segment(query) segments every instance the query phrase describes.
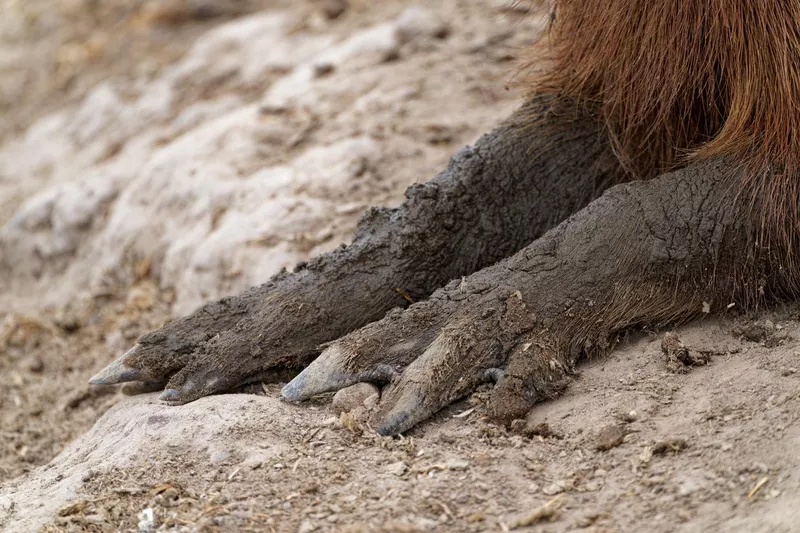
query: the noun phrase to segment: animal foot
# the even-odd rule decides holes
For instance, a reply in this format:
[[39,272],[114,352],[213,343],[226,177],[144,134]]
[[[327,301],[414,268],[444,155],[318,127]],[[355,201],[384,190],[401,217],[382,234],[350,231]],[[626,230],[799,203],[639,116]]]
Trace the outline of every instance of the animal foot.
[[231,390],[251,382],[284,380],[293,375],[317,353],[321,335],[331,335],[323,328],[316,328],[311,334],[312,325],[319,322],[320,307],[299,299],[298,290],[294,287],[295,297],[287,297],[283,290],[269,284],[249,290],[241,296],[227,298],[204,306],[190,315],[170,323],[159,330],[142,336],[136,345],[92,378],[90,383],[106,385],[135,381],[137,391],[165,389],[160,398],[169,403],[182,404],[207,395]]
[[[406,431],[447,405],[472,393],[479,386],[487,382],[499,383],[489,408],[492,417],[504,420],[521,416],[538,400],[555,395],[565,386],[570,368],[557,344],[552,342],[523,302],[521,293],[508,286],[487,282],[485,278],[496,278],[503,273],[491,268],[461,282],[454,282],[434,294],[430,300],[416,304],[404,311],[396,310],[378,322],[373,323],[330,344],[321,355],[282,390],[282,397],[296,402],[321,393],[338,390],[359,382],[369,382],[384,386],[380,403],[372,421],[381,435],[392,435]],[[532,372],[538,376],[538,389],[527,386],[530,380],[516,381],[520,371],[526,379]],[[525,352],[526,369],[513,362],[515,352]]]

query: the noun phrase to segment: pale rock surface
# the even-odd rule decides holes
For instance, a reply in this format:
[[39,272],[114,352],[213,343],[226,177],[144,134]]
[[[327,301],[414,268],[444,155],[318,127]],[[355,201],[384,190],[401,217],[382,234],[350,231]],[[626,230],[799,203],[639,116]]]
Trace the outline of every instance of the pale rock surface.
[[[206,300],[242,290],[346,239],[361,211],[376,200],[402,192],[407,176],[391,177],[387,185],[375,174],[387,150],[426,153],[425,139],[387,138],[382,125],[410,99],[419,97],[419,86],[409,85],[402,76],[387,79],[388,62],[400,58],[405,43],[444,36],[448,26],[430,9],[412,6],[393,19],[344,35],[292,31],[292,18],[278,10],[235,19],[200,37],[185,56],[155,79],[122,89],[111,80],[96,86],[77,107],[48,115],[31,126],[25,135],[0,146],[0,288],[23,299],[35,287],[47,287],[45,302],[57,304],[73,299],[78,291],[96,291],[130,281],[138,263],[147,260],[162,287],[176,290],[176,313],[186,313]],[[186,97],[222,81],[242,91],[229,90],[206,100]],[[305,147],[306,139],[324,126],[330,140]],[[266,88],[258,104],[249,95],[258,86]]]
[[288,429],[273,432],[268,442],[260,438],[257,446],[251,446],[245,440],[233,441],[228,437],[234,428],[258,431],[276,418],[289,416],[294,408],[273,398],[238,395],[227,396],[223,403],[217,398],[206,398],[178,409],[159,404],[155,395],[146,395],[130,399],[110,409],[89,432],[72,443],[49,464],[41,468],[25,482],[4,487],[0,493],[0,509],[7,511],[14,521],[9,524],[13,532],[34,531],[54,517],[65,503],[78,497],[78,490],[87,480],[112,468],[123,470],[131,464],[145,460],[167,461],[171,458],[194,454],[208,457],[211,464],[217,464],[234,456],[248,464],[250,455],[264,462],[285,450],[294,432]]

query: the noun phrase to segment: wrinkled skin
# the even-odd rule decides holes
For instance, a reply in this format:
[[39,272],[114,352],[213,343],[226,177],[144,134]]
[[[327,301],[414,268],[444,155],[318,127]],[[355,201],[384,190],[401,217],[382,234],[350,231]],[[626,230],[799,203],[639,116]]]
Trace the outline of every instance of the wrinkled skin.
[[[522,416],[536,402],[556,396],[565,387],[577,358],[606,351],[616,333],[631,326],[681,320],[700,312],[705,302],[723,306],[750,289],[735,281],[740,273],[754,268],[759,254],[740,254],[741,249],[756,250],[755,225],[732,193],[742,172],[724,159],[699,162],[652,180],[627,183],[598,125],[565,103],[542,97],[533,99],[497,129],[455,155],[447,169],[426,184],[412,186],[398,209],[370,209],[361,221],[352,244],[315,259],[241,295],[214,302],[139,339],[138,344],[91,380],[95,383],[141,382],[149,388],[165,387],[162,400],[179,404],[258,380],[277,381],[301,371],[282,391],[283,398],[297,401],[364,381],[384,386],[373,426],[384,436],[403,432],[488,381],[497,383],[487,413],[504,422]],[[760,277],[777,288],[782,279],[767,268]]]

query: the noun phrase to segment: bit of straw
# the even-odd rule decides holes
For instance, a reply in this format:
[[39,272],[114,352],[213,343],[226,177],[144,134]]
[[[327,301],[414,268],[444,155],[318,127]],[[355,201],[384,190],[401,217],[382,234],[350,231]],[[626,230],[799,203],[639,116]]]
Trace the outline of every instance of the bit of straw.
[[769,477],[763,477],[757,482],[749,492],[747,498],[748,500],[755,496],[762,487],[769,481]]
[[509,524],[509,529],[512,530],[534,525],[545,520],[550,521],[554,520],[557,515],[559,508],[556,504],[564,495],[560,494],[538,508],[528,515],[514,521]]

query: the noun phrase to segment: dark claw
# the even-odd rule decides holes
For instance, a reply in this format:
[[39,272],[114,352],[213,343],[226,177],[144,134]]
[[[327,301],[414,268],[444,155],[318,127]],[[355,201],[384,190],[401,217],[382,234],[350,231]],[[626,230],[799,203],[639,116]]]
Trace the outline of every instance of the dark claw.
[[400,397],[388,398],[387,404],[391,406],[390,410],[379,418],[378,433],[383,436],[393,436],[408,430],[420,422],[431,416],[437,410],[426,404],[420,401],[418,388],[407,387],[403,390],[398,391]]
[[385,421],[379,426],[377,431],[380,436],[391,436],[398,435],[415,424],[408,424],[409,414],[404,412],[394,414],[390,419]]
[[133,368],[127,366],[124,361],[128,356],[134,354],[140,345],[137,344],[132,348],[111,363],[89,380],[89,384],[100,385],[112,385],[126,382],[144,380],[145,376],[140,370]]

